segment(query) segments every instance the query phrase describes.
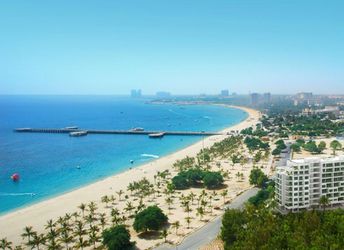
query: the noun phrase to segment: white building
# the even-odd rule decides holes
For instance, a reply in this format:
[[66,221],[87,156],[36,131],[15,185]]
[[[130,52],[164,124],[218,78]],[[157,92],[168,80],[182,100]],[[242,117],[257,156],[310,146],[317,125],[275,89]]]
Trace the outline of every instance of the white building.
[[337,156],[339,157],[325,158],[308,158],[291,160],[287,161],[287,166],[276,167],[276,187],[275,198],[281,211],[298,211],[302,209],[316,208],[320,207],[319,202],[321,196],[327,196],[331,206],[337,206],[344,205],[344,156]]

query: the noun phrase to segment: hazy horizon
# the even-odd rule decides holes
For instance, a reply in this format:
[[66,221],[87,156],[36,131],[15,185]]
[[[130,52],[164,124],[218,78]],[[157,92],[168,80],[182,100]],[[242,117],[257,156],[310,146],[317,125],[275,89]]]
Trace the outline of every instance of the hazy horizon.
[[58,1],[58,2],[36,1],[12,1],[0,3],[0,86],[0,95],[128,95],[131,89],[142,89],[144,95],[152,95],[159,91],[168,91],[175,95],[217,94],[223,89],[242,94],[270,92],[274,94],[294,94],[298,92],[312,92],[316,94],[344,94],[344,17],[342,13],[344,1],[275,1],[271,0],[255,1],[129,1],[122,2],[98,1]]

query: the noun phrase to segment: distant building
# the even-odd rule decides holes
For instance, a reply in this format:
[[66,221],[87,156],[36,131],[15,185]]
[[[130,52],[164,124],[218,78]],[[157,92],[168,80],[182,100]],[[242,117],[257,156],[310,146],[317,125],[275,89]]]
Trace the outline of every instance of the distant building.
[[156,93],[156,97],[161,98],[167,98],[171,97],[171,93],[169,92],[160,91]]
[[270,103],[271,101],[271,94],[268,92],[263,94],[263,99],[264,103]]
[[134,89],[132,90],[131,91],[131,97],[134,98],[140,98],[142,95],[141,89]]
[[325,106],[325,108],[321,109],[306,108],[302,110],[302,115],[306,115],[323,114],[332,114],[336,116],[339,116],[340,114],[340,108],[337,106]]
[[251,105],[255,105],[254,106],[258,104],[259,100],[259,94],[257,93],[253,93],[250,95],[251,101]]
[[223,97],[228,97],[229,95],[229,90],[221,90],[220,96]]
[[313,96],[312,92],[301,92],[296,94],[297,99],[302,100],[309,100],[313,98]]
[[344,156],[336,156],[338,157],[324,158],[317,158],[319,157],[291,160],[287,161],[286,166],[281,166],[276,168],[276,189],[275,196],[278,206],[281,211],[298,211],[301,209],[306,209],[317,208],[321,205],[320,200],[321,196],[326,196],[329,200],[329,205],[334,206],[344,206]]

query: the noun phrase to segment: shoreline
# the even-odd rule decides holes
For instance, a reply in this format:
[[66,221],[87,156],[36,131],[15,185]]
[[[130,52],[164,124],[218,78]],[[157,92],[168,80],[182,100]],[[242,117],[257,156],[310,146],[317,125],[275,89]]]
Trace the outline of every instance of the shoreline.
[[[6,237],[13,242],[18,243],[22,241],[20,235],[24,226],[33,226],[35,230],[42,231],[47,220],[75,211],[80,203],[86,203],[92,201],[99,201],[102,195],[107,195],[114,194],[115,191],[122,190],[126,190],[129,183],[133,181],[137,181],[144,177],[151,180],[157,171],[163,171],[171,168],[172,164],[178,159],[182,159],[186,156],[193,156],[198,153],[204,142],[204,147],[208,147],[221,140],[227,137],[227,135],[216,135],[207,137],[188,146],[150,162],[139,165],[131,169],[128,169],[105,178],[59,195],[9,212],[0,216],[0,233],[1,237]],[[236,106],[222,105],[227,107],[240,109],[244,111],[248,114],[247,118],[235,125],[225,128],[219,132],[229,132],[233,130],[240,130],[255,125],[258,121],[260,116],[260,112],[249,108]],[[7,225],[11,225],[10,229]]]

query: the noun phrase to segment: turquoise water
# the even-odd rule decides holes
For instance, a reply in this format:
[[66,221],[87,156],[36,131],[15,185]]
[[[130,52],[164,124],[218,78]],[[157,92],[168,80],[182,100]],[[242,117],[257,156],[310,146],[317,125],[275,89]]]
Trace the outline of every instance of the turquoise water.
[[[136,135],[88,135],[84,137],[73,138],[65,134],[14,133],[12,128],[23,127],[48,127],[59,128],[76,125],[81,128],[98,129],[130,129],[134,127],[142,127],[149,130],[216,131],[240,122],[246,118],[247,114],[240,110],[208,105],[188,105],[184,106],[147,104],[142,100],[134,100],[129,98],[105,96],[98,97],[94,96],[0,96],[0,214],[71,190],[152,160],[170,153],[189,145],[201,139],[200,137],[166,136],[162,139],[150,139],[146,136]],[[19,173],[21,177],[20,182],[12,182],[10,176],[14,173]],[[134,160],[134,164],[130,164],[130,160]]]

